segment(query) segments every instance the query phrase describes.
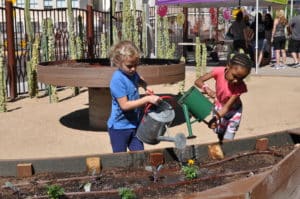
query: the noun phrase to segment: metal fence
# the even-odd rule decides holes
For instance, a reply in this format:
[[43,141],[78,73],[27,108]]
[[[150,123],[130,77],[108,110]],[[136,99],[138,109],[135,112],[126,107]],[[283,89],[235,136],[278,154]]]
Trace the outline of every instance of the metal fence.
[[[111,18],[110,13],[96,10],[92,10],[92,14],[93,22],[88,26],[92,27],[93,37],[92,39],[93,51],[94,52],[89,52],[88,46],[89,42],[87,38],[88,25],[89,9],[83,9],[73,8],[72,11],[74,18],[74,29],[76,37],[79,33],[79,18],[82,18],[83,30],[83,40],[84,58],[88,58],[90,53],[92,54],[94,58],[101,58],[101,37],[105,35],[108,48],[110,45],[110,39],[111,35],[110,20]],[[32,9],[30,10],[31,20],[32,20],[33,34],[37,36],[42,34],[42,25],[44,19],[51,18],[54,24],[55,44],[55,60],[64,60],[69,59],[69,51],[68,42],[69,38],[67,16],[67,8],[58,8],[56,9],[36,10]],[[16,68],[17,94],[23,94],[28,92],[27,84],[26,63],[28,59],[26,29],[24,8],[13,7],[13,18],[15,53]],[[186,31],[187,37],[187,42],[190,37],[190,31],[187,31],[192,26],[186,26],[187,30],[184,30],[184,26],[177,24],[176,15],[183,12],[183,8],[178,6],[169,6],[167,15],[169,23],[169,33],[170,41],[176,45],[175,58],[179,59],[183,54],[184,47],[177,44],[184,41],[184,31]],[[147,33],[148,53],[145,57],[150,57],[150,53],[154,53],[156,32],[155,29],[155,22],[156,12],[154,7],[150,7],[148,11],[149,17],[146,21],[148,30]],[[0,7],[0,37],[3,42],[4,52],[4,60],[6,63],[8,58],[7,50],[6,17],[5,8]],[[122,32],[122,12],[117,12],[115,14],[113,23],[119,32]],[[188,21],[194,21],[199,18],[201,13],[197,12],[188,8]],[[142,11],[137,10],[136,16],[139,30],[142,30],[142,24],[146,22],[141,22],[142,16]],[[6,70],[7,94],[10,97],[10,91],[8,82],[10,78]],[[139,31],[139,37],[142,38],[143,31]],[[42,89],[45,85],[39,83],[39,87]],[[144,41],[141,40],[140,46],[141,48]]]
[[[51,18],[54,26],[55,44],[55,60],[64,60],[69,59],[69,48],[68,44],[69,37],[67,17],[67,8],[59,8],[55,9],[37,10],[31,9],[30,14],[34,37],[41,36],[43,20]],[[28,59],[27,45],[26,44],[27,40],[25,18],[25,12],[24,8],[17,7],[13,7],[13,20],[14,34],[13,36],[15,49],[16,77],[17,94],[23,94],[28,92],[27,81],[26,63]],[[92,24],[94,33],[93,42],[93,54],[95,58],[100,57],[101,53],[101,35],[103,35],[107,38],[109,38],[109,22],[110,14],[106,12],[98,11],[93,10],[93,18],[94,24]],[[86,38],[87,20],[87,10],[83,9],[73,8],[72,11],[74,18],[74,28],[75,36],[79,35],[79,19],[82,19],[83,46],[84,55],[83,58],[87,58],[87,54],[88,50]],[[0,37],[3,45],[4,53],[4,58],[5,66],[7,63],[8,52],[7,49],[7,39],[8,37],[6,31],[6,14],[5,8],[0,7]],[[9,81],[9,75],[5,67],[7,90],[7,95],[10,96]],[[39,88],[43,88],[44,84],[39,84]]]

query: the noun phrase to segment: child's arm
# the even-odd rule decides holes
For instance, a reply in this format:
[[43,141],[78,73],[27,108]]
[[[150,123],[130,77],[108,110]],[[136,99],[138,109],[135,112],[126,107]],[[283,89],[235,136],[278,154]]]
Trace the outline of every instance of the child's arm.
[[209,97],[214,98],[215,98],[215,91],[213,91],[213,90],[209,88],[207,84],[205,84],[205,80],[206,81],[212,78],[213,78],[212,72],[209,72],[202,76],[197,79],[194,84],[203,91],[203,93],[207,94]]
[[161,98],[159,96],[155,95],[147,95],[143,97],[136,100],[128,100],[127,96],[121,97],[122,98],[117,98],[118,104],[119,102],[120,108],[124,111],[131,110],[142,106],[148,103],[156,104],[160,102],[161,100]]
[[221,118],[225,116],[229,111],[231,107],[239,97],[238,95],[235,95],[231,96],[229,100],[227,102],[223,107],[222,109],[218,111],[215,115],[208,123],[209,128],[212,128],[213,129],[217,127],[217,121]]
[[236,102],[237,99],[238,101],[239,96],[237,95],[233,95],[233,97],[232,95],[226,103],[221,110],[218,111],[218,115],[221,117],[225,116],[229,111],[234,103]]

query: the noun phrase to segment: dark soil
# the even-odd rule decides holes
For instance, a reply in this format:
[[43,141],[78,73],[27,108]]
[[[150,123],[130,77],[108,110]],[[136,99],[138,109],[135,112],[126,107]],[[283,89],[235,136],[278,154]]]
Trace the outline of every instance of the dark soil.
[[[1,187],[0,198],[10,199],[15,198],[47,198],[47,186],[55,184],[61,186],[64,190],[66,195],[61,198],[79,198],[98,199],[102,198],[119,199],[118,189],[124,187],[132,189],[138,198],[162,198],[171,197],[176,198],[176,194],[185,193],[198,192],[243,178],[254,175],[267,170],[280,161],[285,156],[293,150],[294,146],[285,146],[283,147],[272,147],[269,151],[257,153],[254,151],[250,151],[238,154],[231,157],[226,157],[222,161],[206,159],[201,162],[194,162],[199,168],[198,178],[191,180],[187,180],[181,171],[182,164],[178,162],[171,162],[164,164],[162,169],[158,173],[156,182],[154,182],[153,173],[144,168],[132,169],[117,168],[103,169],[100,174],[90,175],[87,173],[49,173],[37,174],[31,177],[26,178],[4,177],[0,178],[0,183]],[[91,182],[91,192],[84,192],[84,185]]]

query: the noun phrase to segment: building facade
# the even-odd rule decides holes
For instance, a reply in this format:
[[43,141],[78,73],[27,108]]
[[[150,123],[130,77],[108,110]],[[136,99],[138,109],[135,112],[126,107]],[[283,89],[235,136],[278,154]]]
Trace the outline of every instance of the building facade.
[[[30,0],[30,8],[33,9],[42,9],[59,8],[63,8],[67,7],[67,0]],[[72,0],[72,7],[77,8],[85,8],[87,4],[88,1],[86,0]],[[16,2],[14,5],[18,7],[24,7],[25,5],[25,0],[16,0]],[[0,4],[3,8],[5,5],[5,0],[0,0]]]

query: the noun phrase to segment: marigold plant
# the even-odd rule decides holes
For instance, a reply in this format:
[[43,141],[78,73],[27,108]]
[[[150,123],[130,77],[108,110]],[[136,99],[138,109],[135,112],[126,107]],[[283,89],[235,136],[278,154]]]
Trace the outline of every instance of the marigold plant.
[[191,159],[189,160],[188,161],[187,165],[181,167],[183,168],[181,169],[187,179],[192,180],[190,179],[194,179],[198,177],[198,168],[199,170],[198,166],[194,165],[195,161]]

